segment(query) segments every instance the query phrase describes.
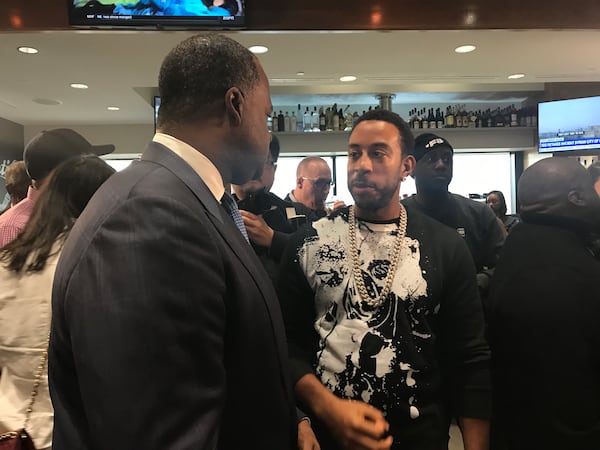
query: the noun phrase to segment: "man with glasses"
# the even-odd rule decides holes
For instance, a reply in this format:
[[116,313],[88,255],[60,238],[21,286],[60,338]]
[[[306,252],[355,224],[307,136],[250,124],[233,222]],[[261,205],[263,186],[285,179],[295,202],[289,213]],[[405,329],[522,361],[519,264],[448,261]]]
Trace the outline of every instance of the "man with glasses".
[[285,200],[294,203],[299,203],[312,210],[315,219],[322,218],[328,214],[325,202],[333,182],[331,171],[326,161],[319,157],[307,157],[302,160],[297,167],[296,180],[296,187],[286,196]]

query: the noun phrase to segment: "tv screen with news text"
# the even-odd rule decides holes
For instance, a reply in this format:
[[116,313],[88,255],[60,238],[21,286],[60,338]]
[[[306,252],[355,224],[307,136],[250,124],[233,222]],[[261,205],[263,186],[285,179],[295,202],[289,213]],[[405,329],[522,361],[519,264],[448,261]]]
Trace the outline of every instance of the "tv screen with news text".
[[581,98],[538,103],[538,119],[539,153],[556,153],[560,152],[594,150],[600,149],[600,96]]

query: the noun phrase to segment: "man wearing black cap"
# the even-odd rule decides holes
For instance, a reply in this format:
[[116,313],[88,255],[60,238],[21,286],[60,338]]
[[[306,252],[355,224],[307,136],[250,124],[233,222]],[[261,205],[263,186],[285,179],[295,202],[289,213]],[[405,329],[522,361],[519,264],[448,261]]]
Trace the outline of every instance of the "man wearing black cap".
[[493,432],[498,449],[519,450],[541,449],[548,450],[588,450],[600,448],[600,263],[588,250],[587,242],[590,234],[600,230],[600,199],[594,190],[592,177],[576,160],[564,157],[555,157],[541,160],[525,170],[519,181],[519,198],[522,223],[509,234],[493,278],[488,299],[488,331],[492,354],[493,402],[494,411]]
[[37,198],[39,189],[43,186],[44,181],[49,173],[62,162],[74,156],[89,154],[104,155],[114,151],[114,145],[93,145],[78,133],[71,129],[61,128],[41,132],[31,139],[25,148],[23,156],[27,171],[32,181],[32,185],[28,190],[26,198],[2,215],[0,222],[0,248],[15,239],[27,222]]
[[417,163],[413,172],[417,194],[401,201],[409,209],[417,209],[444,224],[456,230],[464,239],[470,251],[476,267],[478,285],[483,295],[489,286],[490,274],[489,269],[493,268],[497,261],[499,252],[504,242],[504,235],[492,210],[484,204],[449,192],[448,187],[453,177],[453,148],[446,139],[430,133],[425,133],[415,138],[415,158]]

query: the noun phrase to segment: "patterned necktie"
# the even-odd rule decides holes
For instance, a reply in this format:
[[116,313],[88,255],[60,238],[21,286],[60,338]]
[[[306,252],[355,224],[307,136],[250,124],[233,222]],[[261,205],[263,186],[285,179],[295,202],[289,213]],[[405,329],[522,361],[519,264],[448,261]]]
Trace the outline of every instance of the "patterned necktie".
[[240,212],[234,199],[226,192],[225,192],[221,200],[221,203],[225,209],[232,218],[236,226],[249,243],[249,240],[245,226]]

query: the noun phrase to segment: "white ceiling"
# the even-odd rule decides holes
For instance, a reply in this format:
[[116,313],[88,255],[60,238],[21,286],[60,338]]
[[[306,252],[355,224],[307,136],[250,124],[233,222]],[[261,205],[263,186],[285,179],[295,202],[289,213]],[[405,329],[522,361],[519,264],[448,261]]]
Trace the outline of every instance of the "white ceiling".
[[[600,30],[567,31],[547,30],[537,31],[478,31],[294,32],[239,32],[228,34],[246,46],[259,44],[269,46],[270,52],[259,56],[270,79],[274,105],[346,103],[375,103],[373,94],[385,92],[395,93],[394,103],[469,103],[479,101],[518,101],[533,91],[542,91],[544,82],[600,81]],[[178,31],[95,31],[0,33],[0,117],[25,125],[81,125],[118,123],[141,124],[153,122],[151,101],[156,92],[157,74],[162,58],[177,42],[194,33]],[[467,54],[455,54],[453,48],[466,43],[476,44],[477,51]],[[23,45],[38,48],[39,54],[27,55],[17,52],[17,47]],[[350,74],[359,77],[354,83],[341,83],[337,78]],[[90,89],[78,90],[68,87],[73,82],[88,84]],[[526,77],[519,80],[507,80],[511,73],[525,73]],[[58,106],[40,105],[34,100],[59,102]],[[106,106],[119,106],[121,111],[109,112]],[[369,94],[361,97],[343,97],[342,94]],[[315,95],[330,94],[325,101]]]

